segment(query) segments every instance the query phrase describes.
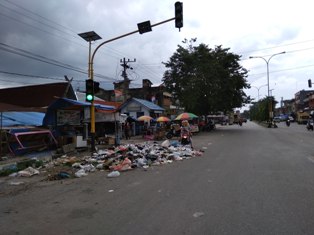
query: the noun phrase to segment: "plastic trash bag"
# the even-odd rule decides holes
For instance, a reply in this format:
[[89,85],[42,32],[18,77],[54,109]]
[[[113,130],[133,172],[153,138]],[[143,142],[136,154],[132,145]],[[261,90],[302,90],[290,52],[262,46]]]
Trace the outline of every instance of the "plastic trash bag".
[[109,178],[119,177],[120,176],[120,172],[118,171],[114,171],[110,172],[107,176]]
[[170,142],[167,138],[167,140],[163,141],[161,144],[162,147],[169,147],[170,146]]
[[75,173],[75,176],[78,178],[80,178],[88,175],[85,171],[84,169],[81,169]]
[[34,175],[38,175],[39,173],[39,171],[38,170],[31,167],[29,167],[23,170],[18,172],[18,175],[24,177],[30,177]]

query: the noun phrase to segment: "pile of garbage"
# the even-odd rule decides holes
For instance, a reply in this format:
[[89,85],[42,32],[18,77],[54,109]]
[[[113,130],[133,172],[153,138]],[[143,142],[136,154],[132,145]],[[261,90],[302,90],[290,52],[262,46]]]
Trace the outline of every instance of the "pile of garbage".
[[[142,168],[146,170],[150,167],[165,164],[169,164],[175,161],[179,161],[203,155],[203,150],[198,151],[193,149],[188,145],[180,145],[178,141],[172,141],[166,140],[160,144],[156,142],[147,142],[136,144],[132,144],[122,145],[98,151],[89,156],[80,156],[82,157],[64,155],[59,158],[44,163],[40,168],[34,169],[26,169],[28,171],[38,175],[40,171],[44,172],[48,172],[47,176],[47,180],[57,180],[76,177],[78,178],[86,176],[90,173],[97,171],[108,171],[107,177],[118,177],[122,171],[126,171],[138,168]],[[24,172],[19,172],[14,176],[29,176],[32,174],[27,174],[24,169]]]

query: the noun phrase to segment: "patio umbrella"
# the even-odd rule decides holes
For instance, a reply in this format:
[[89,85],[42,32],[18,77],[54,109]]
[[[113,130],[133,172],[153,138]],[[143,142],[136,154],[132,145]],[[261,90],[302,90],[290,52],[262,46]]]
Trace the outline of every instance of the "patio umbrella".
[[171,120],[167,117],[162,116],[160,117],[159,117],[155,120],[158,122],[168,122]]
[[175,118],[174,120],[190,120],[194,118],[197,118],[198,116],[192,113],[186,112],[184,113],[182,113]]
[[152,117],[145,115],[138,117],[138,119],[136,120],[141,121],[149,121],[153,119]]

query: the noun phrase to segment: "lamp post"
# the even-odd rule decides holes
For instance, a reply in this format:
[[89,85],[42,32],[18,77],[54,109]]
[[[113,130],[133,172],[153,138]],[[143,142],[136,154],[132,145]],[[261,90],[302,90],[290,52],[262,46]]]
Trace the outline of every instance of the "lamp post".
[[259,87],[253,86],[250,87],[253,87],[257,89],[258,91],[258,102],[259,100],[259,96],[260,98],[259,91],[262,87],[264,87],[268,85],[266,84]]
[[269,80],[269,63],[272,58],[277,55],[283,54],[287,53],[285,51],[271,55],[268,59],[268,60],[261,56],[250,56],[249,59],[257,58],[261,58],[262,59],[266,62],[267,70],[267,83],[268,91],[269,107],[269,127],[271,127],[272,123],[273,112],[272,109],[272,100],[270,98]]
[[[98,34],[93,31],[89,31],[91,32],[88,32],[77,34],[81,37],[88,42],[89,42],[89,46],[88,65],[88,78],[92,80],[93,82],[93,76],[91,76],[91,67],[92,69],[91,62],[91,42],[94,41],[102,39]],[[91,132],[90,130],[91,138],[91,150],[94,151],[95,151],[95,117],[94,98],[91,102],[90,111],[90,118]]]

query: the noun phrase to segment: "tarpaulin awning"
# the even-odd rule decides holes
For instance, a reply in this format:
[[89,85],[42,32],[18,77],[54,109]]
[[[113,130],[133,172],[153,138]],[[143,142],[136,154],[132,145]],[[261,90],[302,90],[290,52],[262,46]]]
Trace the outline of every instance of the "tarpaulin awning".
[[[46,126],[50,125],[54,125],[56,122],[55,116],[56,110],[84,110],[85,107],[90,107],[92,103],[87,102],[74,100],[65,98],[60,98],[52,103],[48,108],[45,116],[43,121],[43,125]],[[95,109],[104,111],[115,110],[115,107],[113,106],[97,104],[94,104]]]
[[0,115],[1,124],[0,122],[1,127],[5,127],[24,126],[41,126],[45,115],[45,113],[37,112],[1,112]]
[[[91,103],[87,102],[74,100],[65,98],[61,98],[51,103],[53,104],[49,105],[48,109],[74,109],[91,106]],[[105,110],[113,110],[116,108],[113,106],[98,104],[94,104],[94,106],[96,109]]]

